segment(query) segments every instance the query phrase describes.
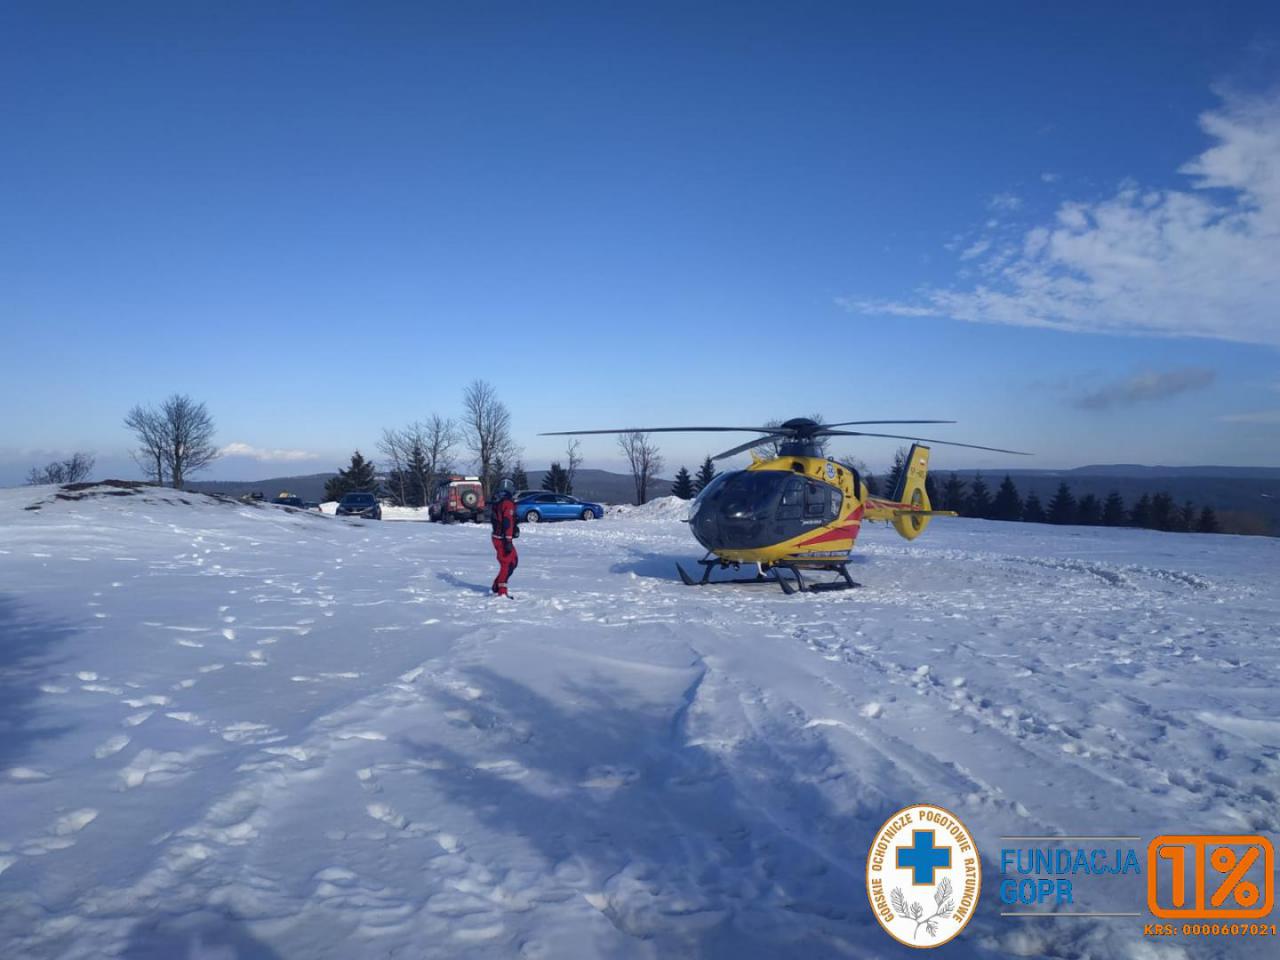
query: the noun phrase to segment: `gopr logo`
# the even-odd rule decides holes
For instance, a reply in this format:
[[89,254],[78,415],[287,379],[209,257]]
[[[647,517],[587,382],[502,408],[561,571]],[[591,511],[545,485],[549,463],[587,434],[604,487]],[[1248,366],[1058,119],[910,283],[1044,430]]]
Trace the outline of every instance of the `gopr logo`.
[[970,921],[977,906],[981,889],[981,862],[975,842],[965,825],[953,814],[943,808],[927,803],[906,807],[891,816],[878,831],[869,850],[867,865],[867,889],[872,910],[881,926],[896,940],[910,947],[925,948],[939,947],[957,936]]

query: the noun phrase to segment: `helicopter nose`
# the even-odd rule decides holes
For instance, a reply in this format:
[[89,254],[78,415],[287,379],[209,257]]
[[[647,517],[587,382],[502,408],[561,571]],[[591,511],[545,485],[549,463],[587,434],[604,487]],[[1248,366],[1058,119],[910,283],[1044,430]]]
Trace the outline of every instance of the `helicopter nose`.
[[714,511],[709,509],[707,503],[701,503],[695,508],[688,521],[690,529],[694,536],[701,545],[708,550],[712,549],[711,545],[715,540],[716,517]]

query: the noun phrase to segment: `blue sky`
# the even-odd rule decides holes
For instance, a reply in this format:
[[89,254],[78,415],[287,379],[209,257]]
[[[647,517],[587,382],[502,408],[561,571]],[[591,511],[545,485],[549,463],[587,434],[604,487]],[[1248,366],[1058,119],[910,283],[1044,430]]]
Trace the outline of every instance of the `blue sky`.
[[[467,381],[488,378],[510,406],[528,466],[543,466],[561,447],[539,430],[700,422],[749,422],[821,411],[830,419],[952,417],[936,436],[1036,451],[1035,467],[1104,462],[1272,464],[1280,460],[1280,97],[1280,8],[1273,4],[917,4],[877,10],[844,3],[103,4],[29,2],[0,7],[0,321],[4,328],[0,483],[18,482],[31,464],[80,448],[97,452],[102,472],[133,475],[121,418],[131,404],[185,391],[211,407],[221,443],[258,454],[227,457],[208,475],[249,478],[332,469],[356,447],[372,452],[382,428],[457,409]],[[699,436],[662,439],[672,467],[719,447]],[[999,468],[1009,458],[937,448],[936,466]],[[875,467],[892,456],[891,441],[847,447]],[[589,440],[587,465],[618,466],[609,440]]]

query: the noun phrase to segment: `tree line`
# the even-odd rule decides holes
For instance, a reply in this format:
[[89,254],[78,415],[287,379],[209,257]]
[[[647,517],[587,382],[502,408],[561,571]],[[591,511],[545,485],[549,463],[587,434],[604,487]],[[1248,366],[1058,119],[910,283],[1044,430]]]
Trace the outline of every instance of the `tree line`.
[[993,494],[980,472],[967,482],[952,472],[940,486],[927,491],[935,508],[955,511],[962,516],[986,519],[1067,525],[1126,526],[1174,532],[1215,533],[1221,531],[1214,509],[1208,505],[1198,507],[1189,500],[1179,506],[1168,492],[1144,494],[1128,507],[1118,491],[1111,491],[1104,499],[1090,493],[1077,498],[1066,481],[1060,483],[1054,495],[1045,505],[1034,492],[1022,498],[1011,476],[1007,474]]
[[439,481],[458,474],[460,458],[468,454],[487,496],[492,493],[501,479],[509,477],[520,487],[527,486],[527,475],[520,458],[520,450],[511,433],[511,413],[492,385],[477,378],[463,392],[462,412],[456,419],[432,413],[425,420],[414,422],[405,427],[385,429],[378,443],[379,452],[385,457],[386,473],[380,477],[375,464],[356,449],[348,466],[326,482],[325,498],[338,501],[349,492],[373,492],[398,506],[423,507],[429,502]]
[[[501,480],[510,479],[518,490],[527,490],[530,485],[519,447],[511,434],[511,413],[490,383],[476,379],[464,390],[462,414],[456,419],[434,414],[401,428],[384,430],[378,449],[388,467],[381,477],[374,462],[355,451],[349,464],[326,483],[325,497],[336,501],[349,492],[373,492],[399,506],[423,507],[430,501],[439,482],[460,473],[463,461],[472,465],[487,496],[491,496]],[[619,444],[631,462],[638,496],[643,503],[662,464],[661,456],[646,434],[632,433],[619,438]],[[542,478],[542,490],[570,495],[583,460],[578,439],[569,440],[563,460],[554,460]]]

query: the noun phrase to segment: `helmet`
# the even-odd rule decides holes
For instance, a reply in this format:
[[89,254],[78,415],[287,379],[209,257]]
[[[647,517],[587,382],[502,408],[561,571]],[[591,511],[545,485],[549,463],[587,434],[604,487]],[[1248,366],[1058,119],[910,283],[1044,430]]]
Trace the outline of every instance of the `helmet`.
[[512,479],[504,478],[499,482],[496,492],[500,498],[514,498],[516,492],[516,488]]

